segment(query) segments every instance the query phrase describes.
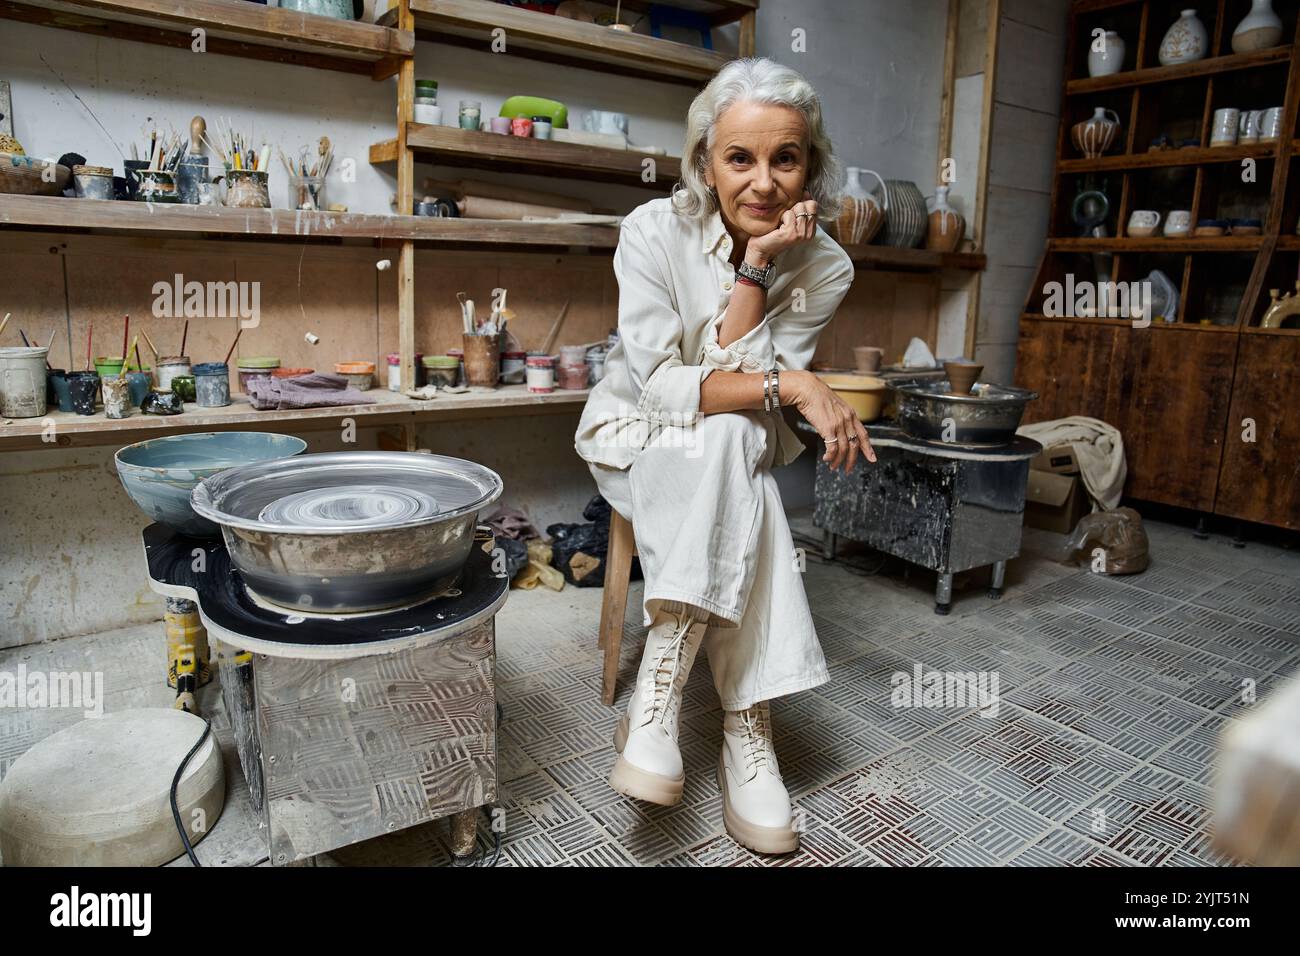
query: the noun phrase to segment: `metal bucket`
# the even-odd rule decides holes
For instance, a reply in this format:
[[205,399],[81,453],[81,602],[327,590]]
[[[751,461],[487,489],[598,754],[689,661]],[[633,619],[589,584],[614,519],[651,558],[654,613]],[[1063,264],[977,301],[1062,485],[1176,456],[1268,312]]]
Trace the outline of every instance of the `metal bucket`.
[[46,359],[49,351],[47,347],[0,347],[0,415],[9,418],[30,418],[44,416],[47,411]]

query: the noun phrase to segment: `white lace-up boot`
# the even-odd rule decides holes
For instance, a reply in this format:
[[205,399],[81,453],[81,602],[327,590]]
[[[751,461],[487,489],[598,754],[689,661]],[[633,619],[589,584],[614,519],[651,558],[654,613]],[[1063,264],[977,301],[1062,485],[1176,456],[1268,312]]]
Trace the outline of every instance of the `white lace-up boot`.
[[688,615],[661,611],[656,616],[648,634],[640,668],[627,715],[621,719],[615,734],[615,746],[619,756],[609,778],[610,785],[620,793],[661,805],[673,805],[680,801],[684,784],[683,764],[678,746],[678,719],[683,689],[706,628],[705,622],[698,622]]
[[792,812],[790,798],[779,771],[775,753],[769,703],[764,701],[742,711],[724,711],[724,734],[718,769],[719,787],[722,793],[725,827],[732,838],[745,847],[760,853],[777,854],[792,852],[798,847],[798,835],[792,827]]

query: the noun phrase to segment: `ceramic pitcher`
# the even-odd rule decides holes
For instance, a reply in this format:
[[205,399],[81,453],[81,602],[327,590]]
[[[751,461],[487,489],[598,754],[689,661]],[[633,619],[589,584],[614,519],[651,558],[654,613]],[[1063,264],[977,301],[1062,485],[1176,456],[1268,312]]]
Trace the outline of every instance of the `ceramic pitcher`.
[[1071,130],[1071,138],[1074,145],[1087,158],[1095,158],[1101,156],[1111,147],[1121,128],[1121,123],[1115,111],[1096,106],[1093,116],[1074,125]]
[[928,249],[943,252],[954,252],[965,234],[965,218],[949,204],[948,199],[950,187],[946,185],[939,185],[932,202],[929,202],[928,228],[925,246]]
[[[857,167],[848,167],[846,184],[841,211],[836,221],[836,236],[842,244],[868,244],[874,239],[884,222],[888,207],[888,195],[883,179],[874,171]],[[861,177],[864,173],[875,177],[881,185],[883,205],[861,184]]]

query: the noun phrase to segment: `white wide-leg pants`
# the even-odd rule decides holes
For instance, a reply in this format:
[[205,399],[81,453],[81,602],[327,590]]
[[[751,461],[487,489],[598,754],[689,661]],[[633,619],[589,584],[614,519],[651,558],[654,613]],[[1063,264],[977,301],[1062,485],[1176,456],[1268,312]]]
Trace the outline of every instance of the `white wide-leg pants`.
[[644,620],[649,626],[657,610],[691,609],[710,622],[703,643],[724,710],[734,711],[827,682],[830,676],[813,625],[801,577],[802,571],[770,465],[777,439],[769,418],[753,411],[706,415],[693,427],[658,427],[631,467],[625,470],[594,464],[590,466],[600,492],[619,513],[632,522],[645,580]]

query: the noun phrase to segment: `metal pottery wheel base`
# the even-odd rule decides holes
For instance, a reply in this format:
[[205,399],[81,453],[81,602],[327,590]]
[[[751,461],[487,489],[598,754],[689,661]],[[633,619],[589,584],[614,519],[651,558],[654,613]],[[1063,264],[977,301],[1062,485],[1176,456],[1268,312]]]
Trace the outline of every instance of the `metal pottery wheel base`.
[[494,681],[495,615],[506,599],[509,578],[493,573],[490,534],[477,537],[456,588],[413,606],[375,613],[308,616],[255,601],[230,563],[223,542],[183,537],[156,523],[142,532],[151,588],[157,593],[195,601],[218,657],[224,707],[229,715],[254,809],[263,821],[271,863],[283,865],[450,815],[454,854],[461,858],[472,854],[479,810],[497,799],[497,712]]
[[[813,522],[823,531],[825,558],[833,560],[840,535],[936,572],[935,614],[946,615],[951,610],[953,574],[991,564],[990,598],[1001,597],[1007,560],[1019,555],[1029,460],[1041,451],[1041,444],[1021,436],[1002,446],[959,445],[911,438],[891,423],[865,425],[878,459],[875,466],[861,461],[850,476],[817,461]],[[800,428],[811,432],[811,427],[801,421]]]

